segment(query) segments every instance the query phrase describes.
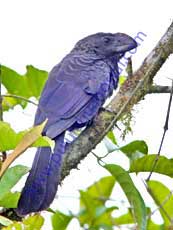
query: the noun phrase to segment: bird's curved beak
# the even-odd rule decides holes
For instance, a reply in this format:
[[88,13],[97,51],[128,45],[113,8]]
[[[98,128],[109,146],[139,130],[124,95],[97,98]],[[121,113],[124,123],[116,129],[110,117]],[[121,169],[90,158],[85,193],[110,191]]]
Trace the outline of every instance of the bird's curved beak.
[[115,36],[115,45],[114,49],[115,48],[114,52],[120,53],[124,53],[133,49],[136,48],[138,44],[137,43],[133,38],[126,34],[120,33],[116,33]]

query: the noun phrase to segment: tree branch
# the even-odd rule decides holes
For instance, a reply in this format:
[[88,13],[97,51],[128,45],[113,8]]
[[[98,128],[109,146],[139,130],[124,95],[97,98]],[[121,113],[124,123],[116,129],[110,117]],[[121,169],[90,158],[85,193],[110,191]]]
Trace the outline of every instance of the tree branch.
[[149,89],[153,83],[153,79],[156,74],[164,63],[170,54],[173,53],[173,21],[172,23],[166,32],[160,40],[156,46],[146,58],[140,68],[134,73],[132,77],[126,80],[115,97],[110,103],[107,107],[108,110],[101,110],[95,121],[94,120],[93,125],[85,129],[73,143],[69,147],[66,152],[63,163],[62,169],[61,180],[70,173],[70,170],[77,167],[81,160],[86,157],[89,152],[96,147],[96,146],[111,129],[113,128],[117,121],[123,114],[128,113],[135,104],[148,93]]
[[158,94],[163,93],[170,93],[171,91],[171,87],[169,86],[153,85],[149,88],[149,89],[147,93],[149,94],[153,94],[158,93]]

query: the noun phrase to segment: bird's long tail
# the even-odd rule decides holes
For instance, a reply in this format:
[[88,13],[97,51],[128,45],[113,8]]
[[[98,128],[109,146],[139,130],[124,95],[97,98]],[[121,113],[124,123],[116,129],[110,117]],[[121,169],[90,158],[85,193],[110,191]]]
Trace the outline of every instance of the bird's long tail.
[[59,181],[61,164],[62,164],[62,157],[65,151],[64,134],[64,133],[58,136],[54,139],[55,141],[55,146],[52,154],[50,147],[42,147],[38,148],[34,159],[33,164],[26,182],[21,194],[16,211],[18,215],[24,215],[28,214],[32,212],[37,212],[48,208],[51,203],[55,197]]

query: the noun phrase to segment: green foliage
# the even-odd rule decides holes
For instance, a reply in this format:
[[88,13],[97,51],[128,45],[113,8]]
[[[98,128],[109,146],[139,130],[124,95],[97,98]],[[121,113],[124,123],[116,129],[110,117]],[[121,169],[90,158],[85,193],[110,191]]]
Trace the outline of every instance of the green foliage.
[[120,225],[129,224],[133,224],[134,222],[133,214],[132,213],[130,209],[127,213],[116,218],[115,219],[116,224]]
[[59,230],[57,229],[64,230],[65,230],[73,217],[74,216],[68,215],[66,215],[61,212],[57,211],[52,215],[52,224],[53,230]]
[[[29,130],[22,131],[18,133],[17,133],[11,128],[10,124],[2,121],[0,121],[0,151],[5,151],[14,149],[16,146],[21,140],[28,131]],[[42,146],[47,146],[51,145],[52,141],[47,137],[41,137],[31,146],[35,147]]]
[[[110,153],[114,151],[120,151],[126,155],[130,160],[133,160],[141,157],[147,154],[148,154],[148,147],[145,141],[141,140],[136,140],[131,142],[124,146],[118,147],[117,146],[117,141],[115,145],[115,141],[113,144],[112,138],[114,140],[113,137],[115,138],[114,136],[112,137],[113,133],[110,134],[112,135],[107,135],[107,137],[103,140],[109,154]],[[106,139],[109,138],[108,140]]]
[[[137,159],[131,163],[130,170],[130,172],[137,172],[135,173],[144,172],[150,172],[153,166],[153,164],[156,158],[156,155],[152,154],[153,155],[148,155],[141,158]],[[154,167],[154,172],[155,172],[166,175],[172,177],[173,177],[173,159],[169,159],[163,156],[160,156],[155,168]]]
[[117,142],[114,134],[113,131],[109,131],[109,134],[108,132],[107,137],[111,140],[113,144],[117,145]]
[[123,152],[128,158],[132,160],[140,157],[144,155],[148,154],[148,147],[145,141],[139,140],[135,140],[137,141],[132,141],[132,142],[124,146],[119,148],[119,150]]
[[29,171],[29,168],[25,166],[19,165],[18,165],[8,169],[3,176],[0,181],[0,206],[8,208],[15,208],[17,204],[19,197],[20,194],[17,192],[11,192],[11,190],[17,183],[21,178],[24,175]]
[[[150,211],[148,212],[142,196],[138,191],[137,186],[131,177],[130,173],[151,172],[156,155],[148,155],[148,147],[145,141],[141,140],[135,140],[123,146],[119,146],[113,131],[110,131],[104,141],[108,153],[103,157],[98,159],[104,160],[109,153],[113,152],[125,154],[129,160],[130,169],[126,171],[118,165],[109,164],[105,164],[104,167],[111,175],[102,178],[98,181],[94,183],[85,190],[80,190],[79,195],[79,209],[77,214],[70,213],[63,213],[59,210],[55,211],[50,208],[51,216],[52,230],[67,230],[69,224],[73,218],[77,218],[82,229],[86,228],[89,230],[113,230],[115,226],[120,228],[125,225],[127,229],[131,227],[135,227],[139,230],[156,230],[171,229],[171,219],[173,219],[173,196],[170,190],[160,182],[156,181],[148,181],[149,192],[158,208],[163,218],[164,223],[160,225],[154,223],[149,217]],[[2,85],[6,88],[7,94],[11,94],[12,97],[3,97],[3,111],[7,111],[16,105],[20,105],[24,109],[28,103],[27,99],[33,97],[38,100],[48,75],[46,71],[40,70],[32,66],[26,66],[26,73],[22,75],[7,67],[2,66],[1,71]],[[16,165],[6,171],[0,181],[0,206],[4,208],[16,208],[20,193],[12,191],[18,182],[29,170],[26,166]],[[17,133],[11,127],[9,123],[0,121],[0,152],[11,150],[15,148],[29,130],[25,130]],[[7,227],[3,230],[41,230],[44,223],[44,218],[38,214],[22,220],[21,222],[17,222],[0,215],[0,224]],[[154,170],[153,171],[173,178],[173,159],[169,159],[161,155]],[[122,214],[120,205],[115,202],[117,193],[116,188],[118,182],[129,202],[130,206],[127,206],[127,213]],[[122,123],[125,127],[122,136],[124,139],[128,132],[132,132],[131,123],[133,116],[129,113],[122,117]],[[47,146],[52,145],[51,139],[45,137],[41,137],[31,146]],[[119,84],[123,84],[126,78],[124,76],[120,76]],[[114,213],[120,214],[118,217],[114,217]],[[22,97],[20,99],[12,96]],[[1,167],[2,162],[0,162]]]
[[20,179],[22,176],[26,174],[29,170],[29,168],[25,166],[19,165],[12,167],[7,170],[3,176],[0,181],[0,199],[2,199],[14,186]]
[[[26,66],[27,72],[23,75],[22,75],[11,69],[5,66],[1,66],[1,73],[2,83],[5,87],[7,91],[7,94],[12,94],[26,98],[34,97],[38,99],[40,95],[46,80],[47,80],[48,74],[46,71],[40,70],[30,65],[31,66]],[[6,110],[13,107],[17,104],[19,104],[24,108],[26,107],[27,103],[26,101],[14,98],[10,98],[4,97],[3,100],[3,106],[4,110]]]
[[[170,220],[171,219],[173,218],[173,196],[171,191],[163,184],[161,182],[155,181],[152,180],[147,183],[149,188],[151,191],[150,193],[156,204],[159,206],[160,206],[161,204],[162,208],[160,208],[160,212],[164,220],[164,224],[167,228],[168,227],[171,225]],[[168,217],[169,215],[169,219]]]
[[147,225],[146,218],[146,209],[145,204],[140,194],[136,188],[132,180],[129,175],[124,169],[117,165],[110,164],[106,164],[108,165],[105,165],[105,169],[107,169],[115,178],[120,185],[127,197],[130,204],[133,208],[133,211],[134,217],[139,227],[139,229],[144,230],[146,229],[146,223]]
[[5,217],[0,215],[0,224],[5,225],[3,226],[7,226],[13,223],[11,220]]
[[11,224],[6,228],[2,228],[5,230],[41,230],[41,226],[42,227],[44,223],[44,219],[41,215],[37,214],[36,215],[28,217],[27,219],[23,219],[23,221],[21,222],[15,222]]
[[98,225],[103,225],[101,224],[109,225],[112,218],[111,215],[112,211],[117,207],[112,207],[112,209],[107,208],[105,205],[106,201],[108,200],[110,196],[115,183],[115,179],[114,178],[109,176],[110,177],[106,177],[102,178],[91,186],[85,191],[80,191],[80,206],[79,219],[80,223],[82,226],[86,224],[93,227],[98,227]]
[[150,220],[148,221],[147,230],[165,230],[166,229],[164,224],[159,225],[157,224],[156,224]]
[[6,208],[16,208],[17,206],[18,201],[20,196],[20,193],[18,192],[10,192],[6,193],[3,197],[3,198],[0,199],[0,206]]

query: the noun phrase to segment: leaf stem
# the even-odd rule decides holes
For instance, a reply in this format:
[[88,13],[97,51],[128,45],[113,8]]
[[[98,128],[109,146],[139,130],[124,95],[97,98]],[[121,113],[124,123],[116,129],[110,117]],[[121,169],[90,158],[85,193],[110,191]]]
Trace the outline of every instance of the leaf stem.
[[12,94],[4,94],[6,95],[1,95],[1,98],[6,97],[18,98],[17,99],[23,100],[36,106],[38,106],[38,104],[34,102],[33,101],[21,96]]
[[[1,68],[1,63],[0,65],[0,121],[3,121],[3,113],[2,102],[3,100],[1,88],[2,84]],[[2,162],[4,162],[7,157],[7,155],[6,151],[3,151],[2,154]]]

